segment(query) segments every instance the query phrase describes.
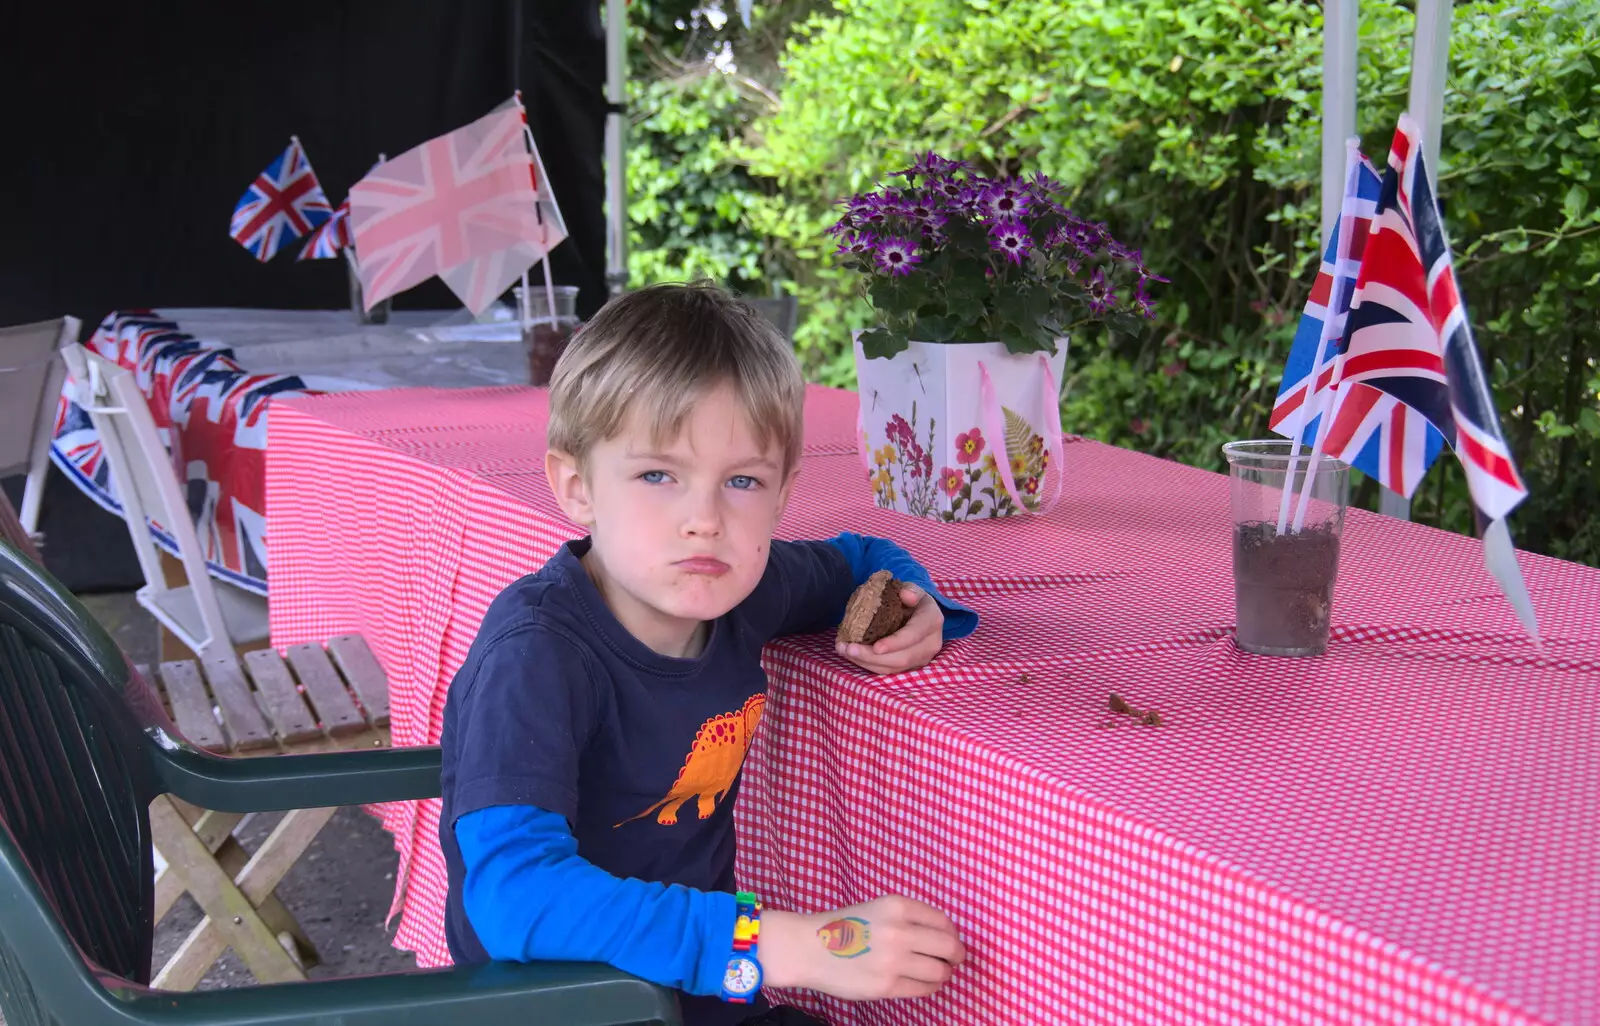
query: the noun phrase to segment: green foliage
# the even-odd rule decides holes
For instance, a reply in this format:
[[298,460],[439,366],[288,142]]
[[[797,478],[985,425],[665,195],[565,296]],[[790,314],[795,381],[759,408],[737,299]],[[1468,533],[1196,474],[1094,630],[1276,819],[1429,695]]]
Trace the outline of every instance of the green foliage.
[[[786,288],[802,299],[804,318],[795,343],[813,379],[852,385],[851,331],[875,325],[855,275],[839,266],[824,233],[837,214],[833,204],[929,150],[973,161],[988,175],[1039,169],[1066,184],[1068,205],[1142,251],[1147,265],[1174,279],[1156,293],[1157,321],[1146,331],[1075,331],[1063,415],[1069,430],[1217,469],[1222,441],[1262,435],[1319,248],[1320,7],[1291,0],[841,0],[831,7],[759,6],[754,28],[725,25],[715,44],[730,43],[739,72],[711,71],[698,54],[639,89],[647,119],[637,126],[630,156],[635,208],[635,281],[705,272],[747,290]],[[1513,518],[1519,545],[1600,565],[1600,225],[1600,0],[1488,0],[1456,7],[1439,185],[1462,288],[1512,447],[1533,494]],[[1361,11],[1360,125],[1367,154],[1381,163],[1405,96],[1413,15],[1402,5],[1367,5]],[[1472,529],[1462,474],[1448,456],[1435,467],[1415,502],[1414,517],[1459,531]]]

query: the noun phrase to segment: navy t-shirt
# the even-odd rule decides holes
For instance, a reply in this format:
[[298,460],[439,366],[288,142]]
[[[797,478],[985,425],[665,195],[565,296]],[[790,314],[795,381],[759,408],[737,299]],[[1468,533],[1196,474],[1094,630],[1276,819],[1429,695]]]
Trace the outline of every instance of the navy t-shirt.
[[732,808],[743,758],[762,713],[767,683],[760,661],[762,648],[772,637],[833,627],[854,585],[852,570],[839,548],[826,542],[773,542],[765,575],[747,600],[711,625],[702,654],[690,660],[665,656],[648,648],[616,622],[579,560],[589,547],[586,539],[566,545],[544,568],[506,588],[491,605],[465,663],[452,683],[444,716],[441,837],[451,882],[446,936],[458,964],[488,961],[459,900],[464,869],[451,825],[465,813],[496,805],[531,805],[561,813],[572,825],[580,856],[615,875],[709,890],[732,890],[734,843]]
[[[448,867],[447,939],[458,965],[490,961],[463,902],[467,869],[455,831],[461,818],[496,807],[519,806],[559,814],[570,826],[578,857],[616,877],[725,893],[733,891],[734,841],[732,806],[744,757],[763,711],[767,681],[760,666],[761,650],[772,637],[832,629],[855,585],[879,568],[920,586],[945,609],[945,640],[964,636],[977,626],[976,613],[939,595],[917,561],[891,542],[847,534],[828,542],[774,542],[764,576],[747,600],[711,625],[702,654],[694,659],[669,658],[647,648],[616,621],[580,562],[589,541],[569,543],[541,570],[512,584],[492,602],[465,662],[452,683],[443,722],[441,842]],[[736,1022],[761,1006],[739,1006],[684,994],[685,1021],[700,1024]]]

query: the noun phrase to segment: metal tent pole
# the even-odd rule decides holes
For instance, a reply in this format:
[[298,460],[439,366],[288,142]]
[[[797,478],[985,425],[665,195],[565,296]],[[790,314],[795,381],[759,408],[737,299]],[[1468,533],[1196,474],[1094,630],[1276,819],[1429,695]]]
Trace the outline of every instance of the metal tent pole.
[[1325,249],[1340,213],[1346,170],[1346,139],[1356,134],[1357,73],[1359,0],[1325,0],[1324,10],[1322,159],[1321,198],[1321,248]]
[[[1417,0],[1408,101],[1408,111],[1420,126],[1431,186],[1436,186],[1439,166],[1444,92],[1447,73],[1453,0]],[[1380,493],[1379,513],[1409,520],[1411,501],[1384,488]]]
[[1444,94],[1448,65],[1453,0],[1417,0],[1408,103],[1409,113],[1420,124],[1430,176],[1430,185],[1436,185],[1439,166]]
[[620,294],[627,286],[627,196],[625,168],[626,124],[625,117],[626,87],[626,0],[606,0],[606,92],[608,108],[604,139],[607,188],[607,285],[610,296]]

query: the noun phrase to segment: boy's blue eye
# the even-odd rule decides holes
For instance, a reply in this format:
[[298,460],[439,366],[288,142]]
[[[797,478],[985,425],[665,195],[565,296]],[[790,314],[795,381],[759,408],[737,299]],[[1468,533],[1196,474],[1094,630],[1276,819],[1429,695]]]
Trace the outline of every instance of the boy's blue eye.
[[736,475],[729,480],[729,485],[737,489],[744,490],[751,490],[760,487],[761,482],[756,478],[746,475]]
[[652,470],[641,473],[638,478],[648,484],[658,484],[665,483],[667,476],[666,472],[658,470]]

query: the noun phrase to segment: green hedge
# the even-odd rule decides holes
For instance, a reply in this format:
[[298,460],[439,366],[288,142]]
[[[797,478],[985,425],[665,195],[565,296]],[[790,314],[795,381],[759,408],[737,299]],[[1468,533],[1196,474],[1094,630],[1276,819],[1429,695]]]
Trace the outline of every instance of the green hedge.
[[[1289,0],[1013,0],[847,0],[797,15],[794,5],[758,9],[753,27],[713,26],[654,5],[635,64],[652,70],[635,88],[630,175],[634,283],[706,274],[752,294],[784,289],[799,295],[805,317],[795,340],[809,375],[823,382],[853,385],[849,332],[872,322],[853,277],[834,267],[822,229],[836,217],[831,204],[929,148],[977,161],[988,171],[1041,170],[1073,186],[1078,212],[1104,220],[1173,283],[1158,291],[1159,318],[1147,333],[1075,338],[1063,418],[1069,431],[1215,468],[1224,439],[1262,436],[1294,326],[1313,275],[1317,247],[1321,28],[1319,7]],[[1533,494],[1512,518],[1520,546],[1600,566],[1600,323],[1600,109],[1600,1],[1457,4],[1439,185],[1465,298],[1515,452]],[[1406,95],[1412,14],[1400,5],[1366,5],[1361,14],[1360,128],[1367,154],[1381,164]],[[1441,460],[1417,495],[1414,518],[1463,532],[1472,529],[1464,483],[1454,460]],[[699,59],[728,40],[737,70]],[[1357,494],[1372,503],[1370,481]]]

